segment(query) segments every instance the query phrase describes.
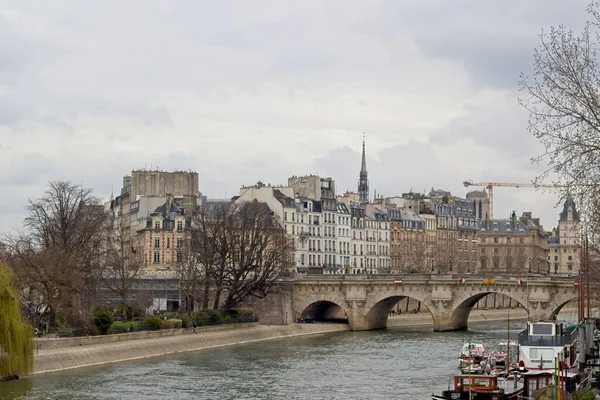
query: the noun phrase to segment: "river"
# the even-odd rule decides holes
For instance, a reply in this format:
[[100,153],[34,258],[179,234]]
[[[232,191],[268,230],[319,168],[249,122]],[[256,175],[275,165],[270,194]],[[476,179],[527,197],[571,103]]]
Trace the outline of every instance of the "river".
[[[0,399],[47,400],[130,399],[137,400],[162,399],[345,399],[428,399],[432,392],[439,392],[446,387],[451,376],[458,371],[457,356],[464,342],[480,342],[490,349],[498,342],[506,339],[506,324],[488,322],[475,325],[468,331],[436,333],[429,328],[411,329],[393,329],[365,332],[346,332],[270,341],[109,365],[41,375],[16,381],[0,383]],[[511,323],[512,340],[524,327],[524,321]]]

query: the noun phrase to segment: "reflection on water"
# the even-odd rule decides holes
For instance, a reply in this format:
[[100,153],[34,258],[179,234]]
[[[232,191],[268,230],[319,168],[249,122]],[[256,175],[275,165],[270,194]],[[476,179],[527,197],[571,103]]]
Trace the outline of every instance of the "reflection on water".
[[[0,399],[144,399],[380,399],[427,399],[432,392],[439,392],[447,386],[450,379],[458,370],[457,356],[464,342],[470,341],[482,343],[491,350],[498,342],[506,339],[506,323],[488,323],[463,332],[434,333],[429,328],[404,330],[399,329],[365,332],[346,332],[257,343],[98,367],[44,375],[0,384]],[[511,336],[516,338],[517,332],[524,328],[524,321],[511,323]]]

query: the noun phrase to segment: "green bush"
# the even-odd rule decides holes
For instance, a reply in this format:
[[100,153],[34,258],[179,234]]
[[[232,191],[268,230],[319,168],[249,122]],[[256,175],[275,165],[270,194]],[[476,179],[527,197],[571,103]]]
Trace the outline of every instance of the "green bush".
[[140,326],[139,322],[135,321],[130,322],[124,321],[117,321],[113,323],[108,331],[109,334],[117,334],[126,333],[132,329],[130,329],[133,325],[133,331],[138,331],[140,330]]
[[144,329],[151,330],[157,330],[161,329],[161,327],[163,320],[157,315],[147,315],[143,320],[142,324]]
[[106,309],[96,309],[93,313],[93,320],[94,324],[98,330],[102,334],[106,334],[114,321],[114,318],[112,313]]

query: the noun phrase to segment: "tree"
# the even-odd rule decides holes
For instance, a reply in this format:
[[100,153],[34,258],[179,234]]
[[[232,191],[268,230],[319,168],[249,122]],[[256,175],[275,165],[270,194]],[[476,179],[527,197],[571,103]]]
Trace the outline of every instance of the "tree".
[[585,223],[588,234],[593,235],[600,233],[600,214],[597,210],[600,203],[600,118],[599,96],[600,80],[600,66],[598,60],[597,50],[600,44],[600,16],[597,2],[592,2],[587,10],[591,17],[579,35],[562,25],[540,35],[541,45],[535,50],[533,76],[529,77],[521,73],[520,85],[523,95],[518,102],[529,111],[529,130],[545,147],[544,153],[532,159],[536,163],[547,162],[549,168],[537,178],[537,182],[549,179],[566,187],[565,193],[574,196],[578,201],[580,210],[587,216]]
[[29,214],[24,221],[24,230],[7,237],[7,245],[11,253],[21,290],[39,297],[39,302],[44,304],[50,318],[50,324],[54,326],[56,312],[62,313],[72,325],[78,325],[87,320],[87,312],[91,305],[94,288],[93,270],[98,264],[99,251],[105,238],[106,224],[106,216],[98,198],[92,196],[92,191],[66,181],[49,182],[48,188],[42,198],[30,200],[26,208]]
[[291,243],[286,236],[284,230],[276,221],[266,204],[254,201],[239,203],[227,202],[207,203],[202,206],[192,223],[191,253],[200,266],[199,271],[204,273],[200,279],[204,282],[203,296],[205,308],[209,303],[209,292],[212,288],[214,293],[213,308],[220,308],[222,295],[226,296],[222,307],[229,310],[241,304],[250,297],[265,297],[273,288],[277,279],[290,261]]
[[13,284],[13,276],[11,271],[5,263],[0,263],[0,378],[12,377],[16,375],[29,373],[33,368],[33,333],[30,325],[23,320],[20,309],[20,305]]
[[94,269],[94,274],[103,284],[106,289],[119,297],[122,306],[123,320],[127,321],[127,304],[137,277],[142,269],[141,257],[130,247],[121,224],[111,220],[110,226],[107,232],[106,240],[103,246],[102,258],[98,264],[98,268]]

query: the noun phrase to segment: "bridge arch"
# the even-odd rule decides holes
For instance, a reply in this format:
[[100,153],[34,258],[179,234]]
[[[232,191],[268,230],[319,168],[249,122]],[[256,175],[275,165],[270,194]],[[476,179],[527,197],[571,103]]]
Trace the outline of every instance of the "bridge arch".
[[404,299],[409,299],[418,301],[427,311],[431,318],[431,322],[435,323],[435,316],[432,310],[432,305],[431,303],[419,298],[399,294],[397,295],[391,295],[380,299],[370,306],[366,314],[364,323],[365,323],[367,329],[382,329],[388,326],[388,320],[394,306]]
[[[442,329],[445,330],[460,330],[468,328],[468,321],[470,313],[472,312],[476,304],[487,296],[495,294],[501,294],[515,301],[521,308],[529,313],[529,311],[523,302],[523,298],[520,296],[508,293],[504,291],[488,290],[490,291],[482,291],[478,293],[467,295],[457,299],[453,308],[449,319],[450,327],[445,327],[451,329]],[[507,309],[507,318],[509,315],[509,309]]]
[[340,305],[328,300],[317,300],[304,308],[300,314],[300,319],[309,316],[313,316],[316,322],[333,321],[338,321],[347,320],[348,318],[346,311]]
[[310,315],[314,316],[316,321],[324,321],[333,319],[338,320],[344,319],[349,320],[349,314],[347,304],[344,298],[340,296],[326,295],[321,295],[319,296],[312,296],[299,300],[297,298],[293,305],[294,321],[296,321],[300,318]]

